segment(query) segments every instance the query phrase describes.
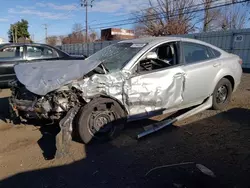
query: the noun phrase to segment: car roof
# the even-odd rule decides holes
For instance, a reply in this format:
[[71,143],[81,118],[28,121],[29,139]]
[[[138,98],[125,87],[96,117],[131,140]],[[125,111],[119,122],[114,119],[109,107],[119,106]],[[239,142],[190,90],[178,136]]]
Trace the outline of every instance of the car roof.
[[146,43],[150,44],[153,43],[167,42],[168,41],[178,40],[181,38],[177,37],[142,37],[144,38],[140,38],[128,40],[121,41],[121,43]]
[[124,40],[119,42],[122,43],[131,43],[146,44],[147,42],[148,46],[153,46],[160,43],[175,41],[180,41],[191,42],[208,46],[218,50],[219,51],[223,53],[227,53],[225,51],[213,45],[206,42],[204,42],[200,40],[188,38],[182,37],[154,37],[148,36],[150,37],[136,38],[138,39]]
[[49,46],[51,45],[40,43],[3,43],[0,45],[38,45],[45,46]]

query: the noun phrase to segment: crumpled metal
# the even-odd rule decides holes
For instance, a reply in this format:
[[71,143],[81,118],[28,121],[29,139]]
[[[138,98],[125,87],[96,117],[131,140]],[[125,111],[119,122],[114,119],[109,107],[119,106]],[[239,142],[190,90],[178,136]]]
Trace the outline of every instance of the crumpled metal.
[[114,98],[120,101],[124,105],[127,110],[129,115],[135,115],[140,113],[144,113],[165,108],[166,109],[170,107],[177,106],[182,103],[183,99],[182,95],[184,90],[185,74],[183,70],[179,69],[175,69],[174,71],[168,71],[168,75],[164,70],[152,74],[136,75],[132,76],[130,71],[121,71],[108,74],[103,74],[101,75],[97,74],[85,79],[81,81],[73,82],[72,86],[81,91],[83,99],[88,102],[89,100],[97,95],[103,94]]
[[74,61],[60,61],[56,62],[52,61],[30,64],[20,64],[14,67],[19,81],[25,85],[27,89],[36,94],[41,95],[45,95],[48,93],[58,89],[67,84],[69,89],[73,87],[81,91],[83,99],[87,102],[99,95],[104,95],[112,97],[116,99],[127,109],[128,115],[134,115],[142,113],[148,113],[156,110],[172,108],[180,105],[183,101],[183,97],[185,78],[185,73],[181,68],[165,69],[157,70],[140,74],[135,73],[133,74],[129,71],[124,70],[103,74],[95,74],[89,78],[82,79],[86,74],[97,67],[101,62],[85,60],[78,60]]
[[82,96],[85,101],[87,101],[95,96],[102,94],[105,95],[114,97],[118,100],[123,104],[125,105],[127,104],[126,100],[124,93],[126,89],[125,88],[125,80],[129,79],[129,77],[131,73],[128,71],[117,71],[119,72],[115,72],[107,74],[96,74],[91,77],[87,78],[86,78],[80,81],[76,81],[71,84],[72,87],[74,87],[79,90],[82,91]]

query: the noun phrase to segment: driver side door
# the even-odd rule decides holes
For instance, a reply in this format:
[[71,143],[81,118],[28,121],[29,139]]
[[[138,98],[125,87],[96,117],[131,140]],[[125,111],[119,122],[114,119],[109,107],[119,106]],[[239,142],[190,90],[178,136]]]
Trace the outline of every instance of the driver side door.
[[[125,90],[127,98],[126,98],[129,111],[130,115],[143,114],[143,113],[147,114],[153,111],[167,109],[180,105],[183,101],[182,95],[184,87],[185,73],[182,68],[182,65],[180,61],[179,42],[174,42],[170,43],[166,43],[151,50],[150,52],[154,51],[155,52],[159,51],[159,47],[171,45],[172,49],[171,53],[172,53],[173,60],[169,60],[170,54],[166,54],[167,62],[174,62],[174,64],[168,64],[162,59],[157,58],[157,67],[152,59],[148,59],[147,66],[145,69],[141,67],[145,62],[145,57],[147,57],[147,53],[137,62],[136,67],[135,73],[125,82]],[[162,65],[158,66],[161,61],[162,61]],[[170,53],[167,49],[165,53]],[[163,58],[163,54],[161,54],[161,58]],[[161,51],[165,51],[162,48]]]

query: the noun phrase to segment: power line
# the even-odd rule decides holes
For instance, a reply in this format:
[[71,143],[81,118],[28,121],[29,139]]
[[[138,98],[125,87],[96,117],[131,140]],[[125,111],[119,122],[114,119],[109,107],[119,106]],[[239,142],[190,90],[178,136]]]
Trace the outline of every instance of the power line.
[[42,24],[44,25],[45,33],[45,40],[47,44],[48,36],[48,30],[47,32],[48,27],[47,26],[49,25],[46,24]]
[[[85,29],[86,33],[85,36],[85,42],[88,43],[88,7],[92,7],[93,5],[94,0],[90,0],[90,3],[89,0],[81,0],[81,7],[85,7],[85,23],[86,27]],[[87,51],[87,56],[88,54],[88,49]]]
[[[95,24],[91,25],[91,27],[94,26],[102,25],[107,24],[118,23],[122,22],[131,21],[138,20],[138,16],[137,18],[132,18],[120,20],[110,22]],[[192,5],[188,7],[189,8],[195,7],[194,8],[198,7],[202,5],[204,5],[204,3],[199,3],[201,4]],[[152,17],[153,16],[158,16],[162,14],[166,14],[164,13],[157,13],[149,15]],[[144,11],[145,11],[149,9],[150,8],[154,8],[161,7],[161,5],[156,6],[150,7],[146,9],[141,10]],[[186,7],[178,9],[174,10],[177,11],[186,9],[188,8]],[[221,1],[219,0],[212,0],[212,3]],[[105,27],[105,26],[101,27],[96,27],[97,29]],[[130,23],[125,23],[127,24],[123,24],[125,25],[132,24]],[[142,18],[145,16],[139,16]],[[84,30],[85,29],[79,31],[79,32]],[[173,2],[175,0],[171,1]],[[120,24],[117,25],[120,26]],[[188,13],[183,13],[186,14]],[[179,13],[178,15],[180,15]],[[134,23],[133,21],[132,23]],[[93,29],[95,29],[94,27]]]
[[[67,12],[65,14],[61,15],[61,17],[65,17],[72,13],[73,11],[77,9],[77,6],[75,5],[73,5],[71,9]],[[39,3],[38,0],[32,0],[35,1],[37,3]],[[36,42],[39,42],[45,40],[43,39],[38,41]],[[53,26],[57,24],[55,23],[53,23]],[[41,1],[44,3],[45,3],[45,1]],[[47,38],[46,36],[45,41]],[[35,33],[37,33],[36,31]]]
[[[239,1],[231,3],[225,3],[227,4],[223,3],[221,4],[216,6],[212,6],[208,8],[209,10],[217,8],[219,8],[235,4],[241,4],[239,3],[249,2],[250,0],[242,0],[244,1]],[[130,22],[118,24],[105,26],[99,27],[92,27],[92,29],[100,29],[104,28],[120,26],[133,24],[137,23],[141,23],[141,21],[132,21],[134,22]],[[177,14],[169,16],[169,17],[173,17],[177,16],[182,15],[193,13],[202,11],[206,10],[203,8],[201,9],[199,9],[187,12]],[[153,18],[151,19],[146,20],[148,21],[152,21],[160,19],[158,18]],[[160,16],[166,13],[161,13],[159,14],[160,13],[156,14],[155,15],[156,16]],[[133,19],[133,20],[137,20],[139,18],[133,18]],[[162,18],[166,18],[165,14]],[[125,21],[130,21],[132,18],[131,19],[128,20],[128,19]],[[151,15],[149,16],[155,16],[153,15]],[[179,10],[181,10],[180,8]],[[142,17],[143,19],[143,16]]]
[[[101,23],[90,25],[93,26],[97,26],[101,25],[110,24],[121,22],[133,20],[137,20],[137,18],[129,18],[127,19],[120,20],[114,21]],[[203,3],[199,3],[201,4],[192,5],[188,7],[177,9],[176,10],[176,11],[188,8],[197,7],[205,4]],[[163,6],[161,5],[156,5],[158,6],[149,7],[145,9],[140,10],[142,11],[146,11],[151,8],[157,8]],[[211,1],[212,3],[222,1],[220,0],[213,0]],[[154,15],[156,16],[160,14],[158,13],[154,14],[149,15],[151,16],[155,16]],[[173,2],[175,0],[171,1]]]
[[[232,5],[237,4],[248,2],[250,2],[250,0],[243,0],[241,1],[234,2],[236,1],[234,1],[230,3],[222,3],[218,5],[207,8],[209,10],[224,7]],[[120,26],[133,24],[137,23],[141,23],[141,21],[135,21],[131,22],[123,23],[113,25],[109,25],[101,27],[92,27],[92,29],[100,29],[104,28]],[[168,17],[173,17],[188,14],[202,11],[206,10],[203,8],[202,9],[198,9],[186,12],[180,13],[173,15],[172,15]],[[166,18],[166,15],[162,15],[166,13],[160,13],[156,14],[149,15],[151,16],[163,16],[160,18]],[[160,19],[159,17],[157,18],[150,18],[146,20],[148,21],[152,21]],[[132,18],[134,19],[119,20],[122,21],[138,20],[138,18]],[[200,6],[205,4],[204,3],[196,5],[196,6]],[[182,8],[175,11],[186,9],[187,8]],[[78,32],[84,31],[86,29],[81,29],[83,30],[79,30]],[[217,2],[220,0],[215,0],[212,2]],[[143,15],[142,18],[144,17]],[[116,22],[118,22],[117,20]]]

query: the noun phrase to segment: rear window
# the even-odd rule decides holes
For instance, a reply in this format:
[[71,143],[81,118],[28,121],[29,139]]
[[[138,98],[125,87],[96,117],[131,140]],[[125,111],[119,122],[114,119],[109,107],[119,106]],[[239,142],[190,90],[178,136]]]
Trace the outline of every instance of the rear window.
[[222,56],[221,55],[221,53],[220,52],[216,50],[211,48],[211,50],[213,53],[215,58]]
[[214,54],[211,54],[208,47],[200,44],[188,42],[183,42],[183,50],[185,62],[188,64],[199,62],[205,61],[214,58],[213,55]]
[[27,46],[27,57],[30,58],[48,58],[57,57],[57,56],[53,51],[51,48],[49,48],[42,46]]
[[0,49],[0,58],[11,58],[22,57],[23,55],[23,47],[21,46],[7,46]]

